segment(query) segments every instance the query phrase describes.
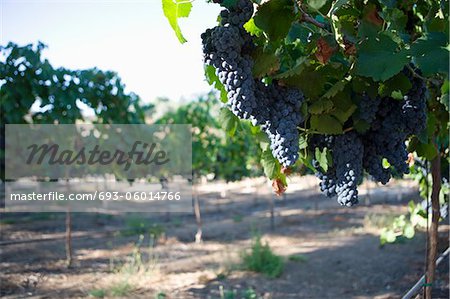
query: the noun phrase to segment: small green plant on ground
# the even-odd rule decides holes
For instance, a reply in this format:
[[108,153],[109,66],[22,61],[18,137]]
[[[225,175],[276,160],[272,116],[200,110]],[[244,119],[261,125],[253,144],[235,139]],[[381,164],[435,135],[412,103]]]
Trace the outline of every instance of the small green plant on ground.
[[247,299],[257,299],[258,297],[256,292],[253,288],[250,288],[246,289],[244,293],[244,297],[242,298]]
[[167,298],[167,296],[164,292],[160,292],[155,295],[155,299],[162,299]]
[[242,257],[243,263],[243,267],[248,270],[256,272],[262,273],[272,278],[278,277],[282,274],[284,267],[284,263],[282,257],[275,255],[267,243],[266,244],[262,244],[260,236],[256,236],[253,240],[250,252],[244,252]]
[[132,275],[150,275],[158,270],[158,261],[157,257],[153,252],[153,246],[154,242],[153,235],[150,235],[149,239],[147,253],[148,251],[148,255],[146,258],[143,254],[143,246],[145,239],[144,235],[140,235],[138,241],[134,245],[132,253],[128,255],[125,261],[121,263],[116,264],[114,260],[110,260],[110,270],[127,276]]
[[106,295],[106,291],[103,289],[94,289],[89,292],[89,296],[97,298],[104,298]]
[[110,290],[111,297],[112,296],[117,297],[121,297],[126,296],[133,290],[132,284],[131,286],[127,281],[123,281],[113,285]]
[[402,242],[406,239],[410,239],[414,237],[415,233],[417,227],[426,227],[427,223],[427,216],[426,212],[419,204],[417,205],[412,201],[410,201],[408,206],[409,210],[409,217],[406,215],[401,215],[395,218],[391,224],[383,228],[380,235],[380,245],[382,246],[388,243]]
[[[113,297],[126,297],[130,295],[130,292],[132,292],[134,288],[128,281],[124,280],[124,281],[119,282],[112,285],[106,290],[107,289],[94,289],[90,291],[88,293],[90,297],[98,298]],[[157,297],[158,299],[161,298],[165,298],[163,297]]]
[[235,299],[237,294],[236,290],[224,290],[223,286],[221,285],[220,284],[219,289],[220,299]]
[[219,288],[220,299],[235,299],[239,298],[244,299],[259,299],[263,297],[258,296],[256,292],[253,288],[250,287],[243,291],[238,292],[238,291],[234,289],[232,290],[224,290],[222,284]]

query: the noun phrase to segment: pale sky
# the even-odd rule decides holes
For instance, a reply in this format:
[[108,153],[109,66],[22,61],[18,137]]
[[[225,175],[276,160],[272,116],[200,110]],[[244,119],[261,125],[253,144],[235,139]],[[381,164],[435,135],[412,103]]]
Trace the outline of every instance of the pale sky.
[[190,18],[180,20],[181,29],[188,42],[182,45],[178,41],[163,13],[160,0],[119,1],[115,0],[64,0],[56,1],[30,0],[26,1],[16,0],[0,0],[1,18],[0,44],[5,45],[11,41],[21,45],[41,41],[48,45],[44,55],[54,67],[63,66],[72,69],[81,69],[97,67],[103,70],[112,70],[117,72],[127,86],[127,90],[137,93],[146,102],[152,101],[157,97],[167,97],[174,101],[193,99],[197,95],[208,92],[212,88],[204,81],[200,34],[207,28],[215,25],[220,8],[217,4],[209,4],[204,0],[194,0]]

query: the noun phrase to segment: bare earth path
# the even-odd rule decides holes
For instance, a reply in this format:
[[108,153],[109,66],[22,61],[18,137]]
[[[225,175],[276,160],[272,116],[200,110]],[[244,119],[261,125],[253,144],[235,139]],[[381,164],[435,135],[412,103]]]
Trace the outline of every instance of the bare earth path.
[[[362,188],[362,203],[353,209],[339,207],[335,201],[322,197],[313,186],[311,177],[294,182],[285,200],[276,200],[275,230],[271,230],[268,207],[271,197],[266,186],[257,180],[228,186],[231,190],[225,196],[213,191],[219,190],[224,186],[211,185],[200,187],[203,222],[203,244],[192,243],[197,228],[192,214],[162,214],[120,215],[116,216],[78,213],[73,215],[74,237],[73,242],[75,262],[73,269],[66,269],[64,262],[64,214],[15,214],[1,213],[0,255],[1,259],[0,290],[3,298],[67,298],[102,297],[153,298],[159,293],[161,298],[221,298],[221,294],[235,293],[234,298],[257,298],[244,295],[251,289],[260,298],[400,298],[424,272],[425,233],[419,231],[413,240],[380,248],[378,239],[379,227],[375,222],[407,212],[406,203],[412,199],[417,200],[416,190],[410,182],[396,182],[387,187],[371,187],[370,203]],[[280,278],[274,279],[239,269],[239,256],[249,245],[256,230],[275,252],[285,258],[285,270]],[[435,298],[448,298],[448,260],[439,269]],[[149,233],[144,233],[141,247],[135,246],[141,232],[148,231],[157,233],[163,230],[164,234],[159,237],[155,246],[149,245]],[[448,244],[449,225],[444,223],[440,233],[441,253]],[[142,231],[136,228],[135,221],[141,221],[147,227]],[[289,259],[293,254],[299,259]]]

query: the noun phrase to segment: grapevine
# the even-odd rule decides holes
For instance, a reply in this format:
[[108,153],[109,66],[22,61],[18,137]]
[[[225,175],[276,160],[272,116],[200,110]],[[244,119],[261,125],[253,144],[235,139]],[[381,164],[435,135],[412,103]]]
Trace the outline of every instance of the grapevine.
[[[362,182],[364,170],[375,180],[385,185],[393,175],[404,175],[409,172],[406,143],[411,136],[419,134],[426,127],[426,102],[427,94],[425,81],[420,77],[420,70],[411,65],[405,67],[401,73],[411,86],[400,100],[390,95],[370,94],[365,91],[352,91],[351,101],[357,103],[354,115],[347,123],[341,134],[313,134],[309,141],[310,154],[314,154],[316,146],[320,150],[327,148],[332,156],[327,169],[323,169],[318,161],[313,158],[312,163],[322,192],[329,197],[336,197],[339,204],[346,206],[352,206],[358,202],[358,184]],[[308,127],[307,114],[302,114],[302,104],[306,101],[310,101],[299,88],[285,86],[275,79],[263,80],[253,75],[254,61],[252,55],[257,46],[254,38],[243,27],[253,16],[253,4],[248,0],[238,0],[235,5],[221,11],[219,25],[202,33],[203,50],[205,64],[214,67],[218,79],[227,93],[227,105],[233,114],[244,120],[250,120],[253,125],[261,127],[268,137],[270,144],[269,148],[274,158],[285,168],[294,166],[299,159],[299,130],[314,133]],[[367,127],[361,130],[353,129],[351,120],[354,124],[365,123]],[[321,41],[320,50],[326,49],[326,43]],[[391,167],[386,167],[384,161],[388,162]],[[321,55],[321,60],[327,59]]]

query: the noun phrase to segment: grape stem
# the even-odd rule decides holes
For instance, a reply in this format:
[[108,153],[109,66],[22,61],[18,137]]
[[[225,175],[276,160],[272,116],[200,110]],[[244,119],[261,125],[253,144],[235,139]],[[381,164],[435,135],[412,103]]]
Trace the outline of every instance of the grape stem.
[[302,13],[302,17],[301,18],[302,21],[310,23],[320,28],[324,29],[325,27],[325,25],[324,24],[319,22],[306,13],[301,9],[300,9]]
[[345,133],[353,130],[353,127],[351,127],[344,129],[343,132]]
[[307,133],[318,134],[323,134],[323,133],[316,131],[300,127],[297,127],[299,130]]
[[296,1],[298,8],[301,13],[300,21],[306,22],[314,25],[318,27],[327,31],[325,28],[325,24],[322,23],[316,20],[303,10],[301,1],[299,0],[297,1]]
[[[318,134],[322,134],[322,135],[325,133],[313,130],[300,127],[297,127],[299,130],[307,133]],[[344,128],[343,133],[345,133],[351,131],[355,128],[351,127],[350,127],[345,129]]]
[[407,63],[407,68],[412,72],[413,76],[414,76],[422,80],[427,82],[427,81],[437,86],[441,85],[439,84],[441,83],[437,80],[433,80],[433,79],[426,78],[420,75],[408,64]]

